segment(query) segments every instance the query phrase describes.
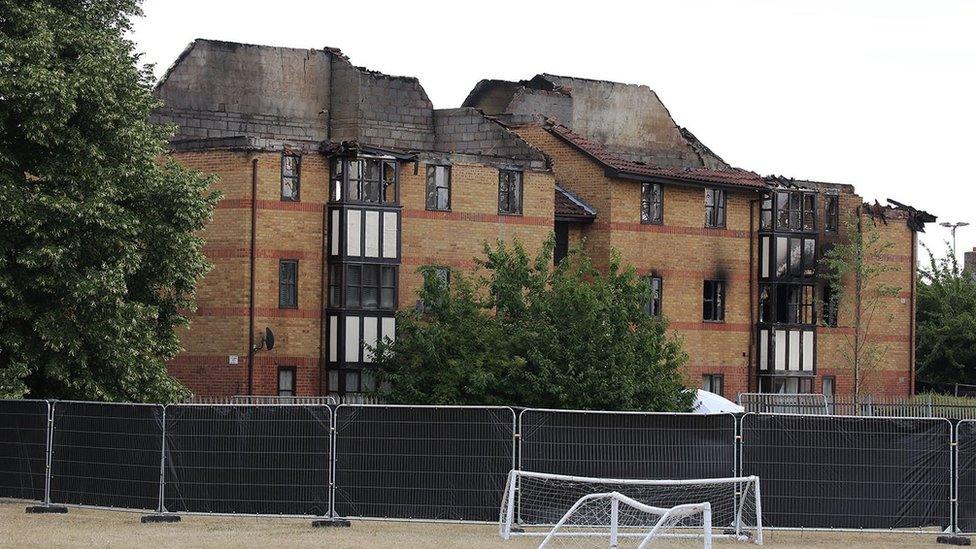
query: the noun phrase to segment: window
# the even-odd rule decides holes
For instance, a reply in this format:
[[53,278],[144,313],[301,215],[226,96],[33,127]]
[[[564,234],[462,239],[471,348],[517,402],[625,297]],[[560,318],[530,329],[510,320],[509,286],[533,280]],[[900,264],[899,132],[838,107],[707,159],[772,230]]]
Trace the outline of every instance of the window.
[[365,309],[393,309],[395,305],[396,293],[396,270],[394,266],[378,265],[347,265],[346,270],[346,296],[345,303],[346,307],[357,307]]
[[724,228],[726,225],[726,194],[724,190],[710,188],[706,189],[705,200],[705,223],[706,227],[719,228]]
[[641,223],[648,224],[659,224],[663,223],[663,192],[660,184],[650,183],[644,182],[641,188],[641,211],[640,213]]
[[835,195],[827,195],[825,198],[825,224],[824,231],[830,233],[838,233],[839,217],[839,196]]
[[707,321],[718,322],[724,321],[725,281],[721,281],[705,280],[703,286],[703,320]]
[[451,170],[450,166],[436,166],[428,165],[427,170],[426,195],[426,209],[434,211],[436,210],[449,211],[451,208]]
[[704,374],[702,377],[702,389],[720,396],[724,396],[724,374]]
[[834,327],[838,327],[838,308],[839,296],[832,283],[828,283],[823,286],[822,294],[821,313],[824,326]]
[[446,267],[434,267],[433,272],[434,276],[446,287],[450,287],[451,272],[450,268]]
[[816,239],[807,238],[776,236],[774,269],[776,277],[793,276],[809,277],[816,275]]
[[283,154],[281,161],[281,201],[299,201],[300,193],[300,176],[301,156],[293,154]]
[[297,308],[297,284],[298,264],[298,260],[281,260],[279,263],[279,308]]
[[645,307],[645,312],[649,315],[655,317],[660,317],[662,313],[662,281],[661,277],[656,276],[646,277],[650,288],[650,294],[649,299]]
[[522,211],[522,173],[517,171],[505,170],[499,170],[498,213],[507,214],[521,215]]
[[808,192],[786,191],[776,191],[776,207],[777,211],[776,222],[776,228],[783,230],[793,230],[814,231],[816,227],[816,194]]
[[829,397],[833,397],[836,393],[836,381],[835,376],[823,376],[822,381],[822,394]]
[[338,264],[329,264],[329,277],[328,298],[329,306],[336,307],[341,306],[341,291],[342,283],[341,278],[342,266]]
[[555,239],[553,257],[554,265],[558,265],[564,258],[568,256],[569,248],[569,223],[560,221],[556,221],[554,224],[554,231]]
[[292,367],[279,367],[278,372],[278,396],[295,396],[295,369]]
[[765,393],[796,394],[809,394],[813,392],[813,378],[805,377],[760,377],[760,392]]
[[773,201],[772,196],[765,196],[761,204],[760,229],[765,230],[772,229]]
[[365,158],[361,159],[334,159],[332,166],[332,191],[329,197],[334,201],[354,201],[378,204],[393,204],[397,202],[397,163],[393,160]]

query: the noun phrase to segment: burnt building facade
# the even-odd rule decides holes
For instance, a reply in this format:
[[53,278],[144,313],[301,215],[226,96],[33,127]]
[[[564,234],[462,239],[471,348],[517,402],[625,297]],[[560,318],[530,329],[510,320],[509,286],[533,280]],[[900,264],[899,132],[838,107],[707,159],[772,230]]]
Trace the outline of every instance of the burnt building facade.
[[[882,305],[893,320],[876,335],[889,349],[867,388],[875,393],[906,394],[912,392],[916,230],[930,217],[907,207],[865,209],[851,186],[768,177],[731,166],[674,121],[656,94],[647,87],[543,74],[522,82],[487,80],[478,83],[459,109],[434,109],[417,79],[390,76],[356,67],[336,49],[301,50],[199,40],[190,45],[162,79],[156,91],[163,103],[154,118],[177,127],[170,154],[191,168],[218,175],[217,189],[224,195],[204,235],[213,270],[199,283],[198,308],[182,338],[186,351],[170,363],[171,372],[197,394],[351,395],[375,387],[370,348],[384,338],[396,339],[396,311],[416,306],[421,266],[467,271],[484,243],[517,238],[533,251],[555,233],[557,259],[581,239],[597,266],[606,266],[613,249],[645,276],[655,291],[647,314],[664,316],[685,342],[689,382],[734,398],[737,392],[850,392],[852,379],[839,350],[851,328],[850,315],[824,307],[825,287],[818,263],[826,247],[844,238],[843,223],[851,211],[877,226],[896,251],[884,259],[898,269],[885,274],[902,292]],[[275,349],[252,352],[266,326],[278,334]]]

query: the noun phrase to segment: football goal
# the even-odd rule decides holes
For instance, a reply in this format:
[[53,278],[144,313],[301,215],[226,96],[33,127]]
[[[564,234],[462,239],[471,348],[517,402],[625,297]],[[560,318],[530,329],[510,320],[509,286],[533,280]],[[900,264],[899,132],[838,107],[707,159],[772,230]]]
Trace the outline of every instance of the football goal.
[[582,477],[514,470],[509,473],[500,511],[500,535],[504,540],[516,535],[542,537],[541,547],[572,546],[625,546],[655,546],[655,540],[668,539],[668,547],[684,540],[690,545],[710,547],[712,536],[720,536],[762,544],[762,526],[758,476],[743,477],[675,480],[618,479]]

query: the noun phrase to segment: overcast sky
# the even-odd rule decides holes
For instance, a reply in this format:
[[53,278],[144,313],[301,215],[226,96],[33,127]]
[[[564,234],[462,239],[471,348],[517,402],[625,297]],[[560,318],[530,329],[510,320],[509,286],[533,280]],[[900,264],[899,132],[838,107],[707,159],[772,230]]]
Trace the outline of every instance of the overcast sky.
[[[731,164],[765,174],[853,184],[866,200],[893,198],[938,215],[940,221],[968,221],[975,225],[958,230],[958,256],[976,245],[976,169],[970,167],[976,124],[976,0],[813,0],[807,1],[763,0],[667,1],[583,3],[497,0],[479,3],[406,1],[334,2],[258,2],[211,0],[145,0],[145,17],[135,22],[136,45],[160,76],[191,40],[203,38],[302,48],[338,47],[356,64],[390,74],[418,76],[436,108],[458,107],[475,83],[482,78],[527,79],[542,72],[650,85],[678,122]],[[949,238],[949,229],[930,224],[922,240],[940,254]]]

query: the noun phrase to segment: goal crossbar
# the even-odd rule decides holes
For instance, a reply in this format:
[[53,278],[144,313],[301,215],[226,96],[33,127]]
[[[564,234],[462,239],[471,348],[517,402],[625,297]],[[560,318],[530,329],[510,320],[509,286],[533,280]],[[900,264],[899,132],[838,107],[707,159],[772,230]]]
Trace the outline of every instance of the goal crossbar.
[[[754,475],[737,477],[690,479],[645,479],[603,478],[546,473],[513,469],[509,474],[502,500],[499,534],[504,539],[509,539],[512,534],[531,535],[547,535],[542,532],[526,532],[518,526],[553,526],[555,522],[522,524],[517,512],[521,505],[520,485],[524,479],[537,479],[541,481],[553,481],[625,487],[673,487],[738,485],[734,499],[734,517],[725,535],[741,539],[746,534],[743,522],[743,510],[752,505],[755,514],[754,522],[749,526],[755,530],[754,542],[761,545],[763,541],[761,515],[759,477]],[[668,518],[672,518],[675,513],[688,512],[697,505],[710,503],[706,501],[687,502],[671,507],[661,507],[641,502],[615,490],[604,491],[583,495],[562,518],[563,523],[571,512],[588,501],[603,497],[628,505],[643,512],[658,516],[672,511]],[[658,520],[658,526],[664,522]]]

